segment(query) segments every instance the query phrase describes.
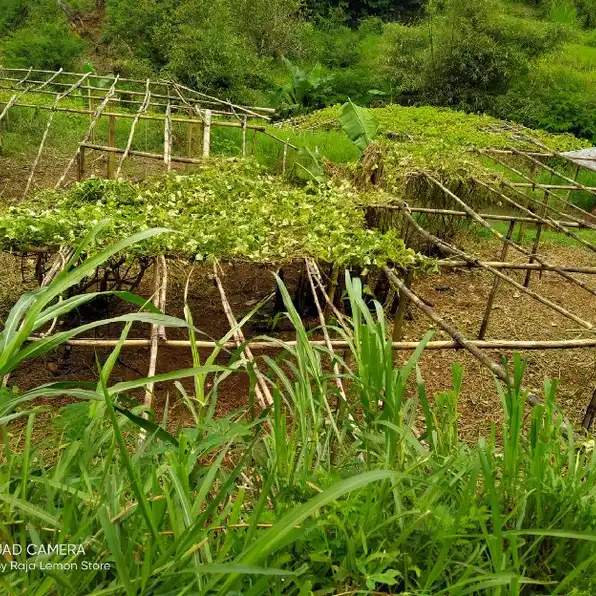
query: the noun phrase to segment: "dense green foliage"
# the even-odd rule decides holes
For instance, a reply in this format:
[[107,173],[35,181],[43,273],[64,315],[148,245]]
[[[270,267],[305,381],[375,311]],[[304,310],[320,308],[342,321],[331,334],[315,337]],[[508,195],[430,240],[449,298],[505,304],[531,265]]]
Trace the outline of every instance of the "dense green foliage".
[[276,105],[282,114],[302,112],[351,100],[361,105],[395,102],[407,105],[439,104],[469,111],[483,111],[534,127],[574,133],[592,140],[596,129],[592,95],[596,4],[593,0],[526,0],[522,2],[478,0],[423,0],[348,2],[329,2],[289,0],[215,0],[107,0],[93,3],[89,0],[9,0],[0,6],[0,51],[5,65],[72,68],[86,49],[78,33],[85,39],[87,57],[101,65],[101,69],[136,77],[157,76],[162,72],[196,88],[244,103]]
[[[498,388],[503,414],[503,427],[469,446],[458,438],[458,401],[464,371],[458,365],[452,370],[453,388],[429,400],[417,364],[422,345],[404,366],[395,366],[381,306],[372,314],[363,299],[361,281],[345,276],[352,316],[341,331],[349,343],[347,359],[307,343],[308,336],[282,283],[279,287],[298,342],[276,358],[260,357],[275,403],[256,418],[245,408],[217,420],[213,415],[221,382],[244,369],[236,354],[224,356],[218,348],[202,362],[195,350],[195,368],[155,376],[153,382],[173,381],[193,423],[170,435],[172,410],[165,413],[163,421],[142,419],[133,394],[151,380],[113,381],[119,348],[98,366],[98,383],[53,383],[21,394],[16,387],[1,392],[0,423],[12,425],[3,435],[3,464],[0,468],[0,497],[5,544],[30,546],[30,556],[16,554],[14,561],[37,566],[24,572],[7,565],[0,578],[5,593],[132,594],[178,593],[241,594],[409,593],[419,595],[447,593],[495,595],[534,593],[589,595],[596,589],[593,571],[596,558],[596,453],[593,442],[575,441],[572,426],[561,429],[554,400],[556,385],[545,381],[544,406],[534,407],[522,431],[526,394],[522,386],[523,364],[517,356],[512,364],[510,385]],[[0,337],[0,375],[8,375],[10,363],[37,355],[22,341],[32,329],[80,304],[81,297],[52,305],[53,299],[112,252],[118,247],[62,275],[54,284],[18,301]],[[190,329],[188,323],[153,312],[139,312],[128,319]],[[36,554],[41,543],[83,544],[85,554]],[[48,423],[40,397],[48,404],[67,395],[74,401]],[[337,362],[347,393],[345,400],[339,393],[325,361]],[[40,341],[46,351],[68,339],[63,332]],[[139,444],[139,425],[148,433]],[[412,380],[417,391],[405,391]]]
[[[458,180],[469,182],[470,177],[491,178],[498,174],[511,175],[500,170],[492,161],[470,150],[474,149],[515,147],[524,150],[533,150],[537,147],[504,129],[502,122],[490,116],[468,114],[444,108],[426,107],[407,107],[392,105],[387,107],[368,109],[368,113],[378,122],[378,136],[373,146],[368,146],[371,157],[348,164],[347,169],[358,179],[376,170],[376,184],[384,186],[397,196],[403,196],[405,182],[412,173],[426,171],[433,173],[445,181]],[[293,120],[289,123],[294,129],[314,132],[334,129],[340,125],[342,106],[333,106]],[[539,140],[554,150],[565,151],[580,148],[585,143],[570,135],[554,135],[535,130],[526,130],[528,136]]]
[[3,247],[30,245],[75,245],[84,234],[106,216],[113,218],[104,239],[119,238],[157,225],[173,228],[177,234],[156,238],[139,246],[145,254],[169,253],[200,260],[217,258],[279,263],[308,255],[329,262],[366,264],[392,262],[402,265],[425,265],[424,259],[405,247],[395,230],[385,233],[365,228],[364,212],[358,208],[361,198],[348,184],[311,182],[304,188],[292,186],[279,177],[273,176],[252,161],[215,159],[188,176],[173,175],[145,183],[92,179],[76,184],[68,190],[42,192],[33,202],[8,208],[0,217],[0,231]]

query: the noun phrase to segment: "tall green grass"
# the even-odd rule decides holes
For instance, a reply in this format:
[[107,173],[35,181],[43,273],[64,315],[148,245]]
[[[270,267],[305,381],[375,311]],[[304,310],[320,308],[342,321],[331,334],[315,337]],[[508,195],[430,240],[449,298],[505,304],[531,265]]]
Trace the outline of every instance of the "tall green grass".
[[[3,543],[23,546],[53,543],[82,544],[86,554],[13,556],[14,561],[38,565],[26,571],[11,568],[8,555],[0,563],[0,589],[7,594],[334,594],[338,593],[479,594],[593,594],[596,588],[596,452],[593,441],[577,441],[571,428],[564,433],[554,418],[556,385],[545,380],[544,405],[527,411],[522,384],[524,365],[518,356],[511,364],[511,383],[495,390],[495,403],[502,402],[503,428],[487,427],[487,438],[470,445],[460,439],[457,405],[464,372],[458,365],[452,370],[453,390],[429,397],[417,364],[424,342],[404,366],[395,366],[382,307],[364,303],[361,281],[345,276],[351,316],[327,331],[348,341],[348,349],[340,354],[312,344],[283,284],[277,280],[288,318],[295,329],[297,344],[274,356],[262,357],[259,362],[275,400],[269,410],[252,414],[249,405],[220,419],[213,416],[221,380],[242,370],[236,352],[225,366],[213,366],[217,351],[203,363],[194,349],[194,369],[158,375],[152,381],[160,382],[188,377],[195,379],[194,392],[185,391],[179,398],[192,412],[193,425],[170,435],[167,420],[144,419],[130,392],[147,384],[148,378],[119,383],[110,381],[121,346],[98,369],[98,384],[54,384],[24,395],[9,386],[2,392],[2,422],[7,425],[0,468],[0,530]],[[46,320],[84,297],[54,302],[72,279],[85,274],[104,257],[96,256],[69,271],[48,290],[21,301],[17,311],[22,322],[4,326],[2,362],[28,349],[19,339],[44,312]],[[176,325],[195,333],[189,311],[183,322],[153,311],[138,316],[138,320]],[[51,411],[54,421],[49,427],[46,411],[53,395],[70,395],[77,403]],[[337,365],[346,398],[339,391],[333,364]],[[56,333],[46,345],[57,344],[67,336]],[[139,445],[139,425],[144,425],[145,440]],[[131,323],[127,319],[120,338],[125,339]],[[46,407],[30,400],[44,395]],[[42,571],[40,564],[63,564]]]

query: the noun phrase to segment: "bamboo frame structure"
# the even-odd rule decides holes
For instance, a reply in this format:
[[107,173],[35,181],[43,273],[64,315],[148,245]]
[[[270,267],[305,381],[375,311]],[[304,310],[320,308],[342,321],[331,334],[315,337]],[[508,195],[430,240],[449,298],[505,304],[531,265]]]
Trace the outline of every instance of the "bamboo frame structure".
[[[550,275],[587,293],[593,301],[596,291],[584,278],[596,274],[596,264],[553,263],[540,252],[541,233],[547,229],[565,236],[589,254],[596,252],[596,244],[580,233],[584,230],[596,230],[596,217],[573,202],[574,192],[596,196],[596,187],[586,186],[547,163],[551,161],[572,163],[579,168],[586,166],[536,143],[536,150],[522,151],[513,147],[477,150],[514,175],[509,179],[471,179],[469,183],[485,190],[494,209],[477,210],[434,174],[420,173],[453,204],[453,208],[440,208],[404,203],[371,206],[367,208],[399,212],[404,217],[403,236],[419,235],[446,256],[437,261],[442,270],[477,269],[490,275],[491,284],[477,339],[470,339],[445,320],[433,307],[413,290],[415,270],[382,269],[400,300],[393,327],[392,346],[395,351],[416,350],[419,341],[403,341],[403,327],[407,305],[413,305],[447,333],[451,340],[428,342],[426,350],[466,350],[503,382],[509,382],[506,369],[488,356],[486,351],[596,349],[595,322],[529,288],[532,272]],[[159,161],[166,172],[176,164],[201,164],[210,154],[213,129],[217,127],[238,128],[240,156],[248,157],[248,130],[271,137],[279,142],[283,173],[288,167],[288,150],[298,148],[265,127],[273,110],[252,106],[242,106],[201,93],[174,82],[101,77],[101,75],[27,69],[0,69],[0,88],[13,91],[0,110],[0,121],[13,109],[49,110],[50,114],[23,194],[28,195],[56,114],[77,114],[89,116],[89,122],[55,187],[66,184],[74,164],[78,163],[78,179],[85,178],[86,155],[93,151],[107,158],[107,178],[123,176],[126,159],[137,158]],[[274,403],[267,380],[253,351],[280,351],[296,346],[296,341],[256,340],[244,336],[224,287],[222,268],[216,262],[212,275],[233,340],[227,342],[166,339],[165,330],[154,325],[148,338],[125,339],[122,348],[149,348],[148,377],[156,376],[160,348],[240,350],[242,365],[255,371],[255,398],[262,409]],[[502,283],[507,283],[528,297],[573,322],[577,336],[572,339],[542,340],[490,339],[490,317]],[[323,339],[310,339],[311,346],[323,350],[331,359],[331,375],[341,401],[347,401],[348,391],[342,378],[337,351],[350,349],[351,341],[334,339],[325,321],[332,315],[341,327],[343,337],[351,338],[349,320],[336,305],[335,289],[341,276],[338,264],[332,264],[330,276],[325,279],[317,263],[307,257],[305,270]],[[477,257],[427,231],[421,222],[432,217],[454,218],[481,226],[502,243],[497,260]],[[158,152],[140,151],[134,143],[141,121],[163,122],[163,142]],[[168,275],[167,260],[177,256],[165,254],[155,258],[154,298],[157,307],[165,309]],[[79,348],[110,349],[119,344],[117,339],[76,338],[66,343]],[[512,239],[515,225],[533,226],[537,234],[530,250]],[[51,271],[53,275],[64,261],[62,247],[23,247],[19,251],[41,255],[59,252]],[[131,123],[123,147],[116,146],[116,126],[120,119]],[[93,138],[101,119],[108,119],[108,141]],[[563,184],[543,183],[534,179],[541,170],[559,178]],[[61,101],[75,98],[78,92],[87,103],[85,108]],[[145,402],[150,408],[154,389],[152,382],[147,388]],[[516,271],[526,272],[526,285],[511,276]],[[505,222],[508,226],[506,235],[496,229],[493,222]],[[180,126],[186,125],[186,138],[177,143]],[[513,250],[525,261],[507,260]],[[542,200],[531,195],[536,190],[544,192]],[[529,176],[523,171],[524,163],[533,171]]]
[[[171,170],[173,163],[199,164],[211,153],[212,128],[238,128],[241,138],[241,156],[246,157],[246,134],[248,130],[274,138],[279,144],[285,162],[288,148],[298,148],[268,132],[265,125],[275,110],[263,107],[236,105],[229,101],[216,98],[171,81],[138,80],[115,76],[108,77],[91,73],[76,73],[60,70],[56,71],[0,68],[0,90],[12,91],[12,95],[4,102],[0,103],[0,122],[11,110],[24,109],[50,112],[29,176],[26,181],[23,196],[27,196],[31,190],[46,142],[57,114],[85,115],[89,117],[89,126],[81,137],[77,149],[54,185],[57,189],[69,181],[69,173],[78,162],[76,180],[85,178],[85,153],[88,148],[107,157],[109,178],[122,176],[125,162],[131,157],[162,161],[165,171]],[[137,150],[135,146],[138,126],[141,121],[163,122],[163,150],[159,153]],[[184,154],[177,145],[174,127],[175,123],[185,123],[188,127],[189,141],[196,124],[203,130],[201,158]],[[115,145],[117,121],[131,121],[126,144],[121,148]],[[96,140],[99,121],[109,119],[108,142],[104,144]],[[83,98],[85,108],[76,104]]]

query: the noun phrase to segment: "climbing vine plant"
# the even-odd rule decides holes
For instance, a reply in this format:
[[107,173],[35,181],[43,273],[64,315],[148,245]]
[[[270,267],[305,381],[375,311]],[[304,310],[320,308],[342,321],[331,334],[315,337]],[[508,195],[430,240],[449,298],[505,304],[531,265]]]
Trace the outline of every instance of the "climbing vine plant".
[[19,248],[29,245],[43,246],[76,245],[85,232],[105,218],[111,219],[103,241],[108,242],[154,226],[165,226],[177,232],[147,240],[133,249],[147,255],[166,253],[197,260],[230,259],[260,262],[282,262],[306,256],[341,264],[378,265],[388,262],[401,266],[431,268],[433,262],[406,248],[395,230],[384,232],[366,228],[364,212],[360,205],[362,198],[347,182],[311,182],[300,188],[268,173],[251,160],[219,160],[209,161],[189,177],[173,174],[140,183],[92,178],[64,190],[43,192],[28,203],[10,207],[0,214],[0,246],[4,249]]

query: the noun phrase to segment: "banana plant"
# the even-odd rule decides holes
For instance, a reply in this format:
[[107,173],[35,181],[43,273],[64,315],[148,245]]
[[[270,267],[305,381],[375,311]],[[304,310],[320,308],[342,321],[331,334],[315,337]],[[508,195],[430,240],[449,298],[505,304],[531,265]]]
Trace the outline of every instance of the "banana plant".
[[340,123],[344,131],[353,143],[363,152],[373,141],[377,134],[378,128],[378,122],[368,110],[353,103],[349,100],[342,106],[339,118]]

